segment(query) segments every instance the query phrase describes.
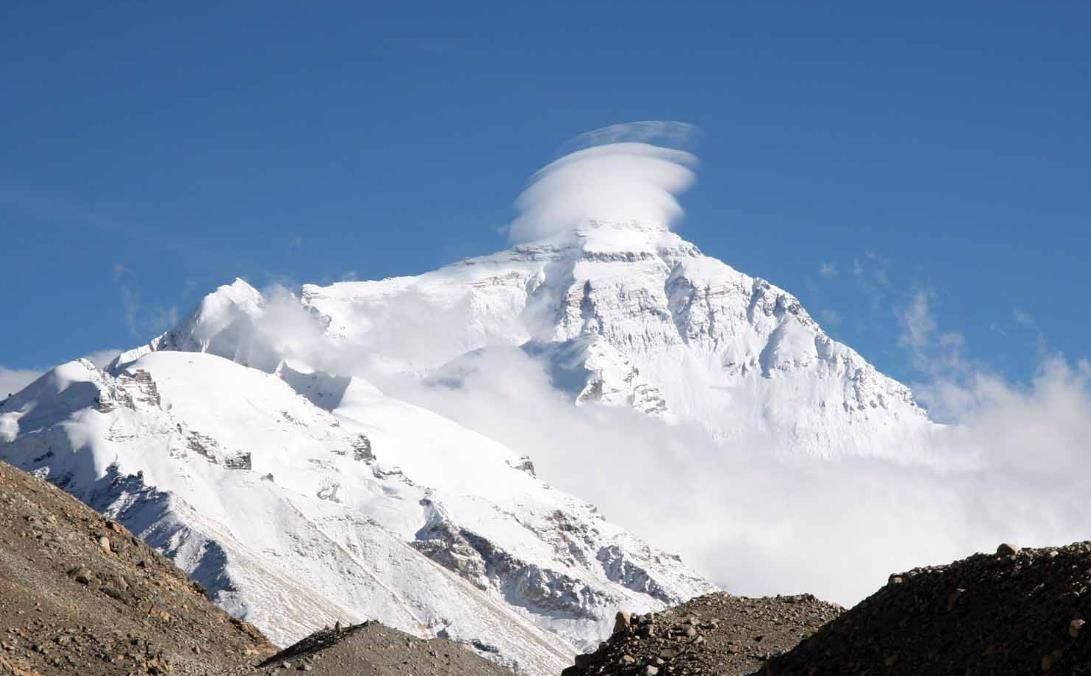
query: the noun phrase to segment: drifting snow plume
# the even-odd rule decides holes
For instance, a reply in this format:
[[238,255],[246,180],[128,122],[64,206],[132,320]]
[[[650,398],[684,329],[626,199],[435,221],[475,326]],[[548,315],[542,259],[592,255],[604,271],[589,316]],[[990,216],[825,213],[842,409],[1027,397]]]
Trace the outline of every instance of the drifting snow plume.
[[[698,161],[695,156],[687,152],[639,142],[616,142],[575,151],[549,164],[534,175],[529,186],[517,199],[516,206],[520,214],[510,226],[510,239],[520,242],[542,239],[564,233],[591,221],[624,222],[636,221],[646,225],[668,228],[684,214],[675,196],[690,186],[695,177],[691,168]],[[612,133],[606,136],[589,136],[588,140],[594,141],[600,138],[618,138],[624,130],[611,127]]]

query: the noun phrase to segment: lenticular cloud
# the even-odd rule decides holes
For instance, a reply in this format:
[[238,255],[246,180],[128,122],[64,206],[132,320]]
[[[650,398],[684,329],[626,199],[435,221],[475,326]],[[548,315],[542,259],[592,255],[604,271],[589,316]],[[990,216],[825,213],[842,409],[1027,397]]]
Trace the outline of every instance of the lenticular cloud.
[[[556,160],[537,172],[526,189],[516,201],[518,216],[511,225],[509,234],[513,241],[522,242],[543,239],[562,234],[590,221],[621,222],[637,221],[645,225],[669,227],[681,218],[683,211],[675,197],[691,185],[695,177],[692,167],[698,162],[690,152],[637,141],[619,141],[580,149]],[[591,143],[624,138],[627,125],[617,125],[576,139]],[[653,138],[646,133],[636,133],[644,126],[635,129],[633,135],[638,138]],[[680,123],[636,123],[640,125],[671,125]],[[676,130],[672,138],[677,138],[680,131]]]

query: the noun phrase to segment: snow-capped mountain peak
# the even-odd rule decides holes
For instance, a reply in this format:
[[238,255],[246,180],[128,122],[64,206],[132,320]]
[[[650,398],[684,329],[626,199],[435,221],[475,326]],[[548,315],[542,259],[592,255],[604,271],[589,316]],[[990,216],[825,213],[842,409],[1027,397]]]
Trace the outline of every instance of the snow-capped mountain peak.
[[451,383],[493,350],[517,350],[538,363],[575,405],[627,406],[664,421],[696,423],[724,441],[741,435],[762,439],[768,452],[827,457],[910,450],[934,428],[907,388],[881,374],[853,350],[829,337],[792,294],[707,256],[656,220],[588,221],[492,255],[468,259],[423,275],[262,293],[240,279],[215,291],[176,327],[100,370],[84,360],[62,365],[0,406],[0,456],[49,479],[131,526],[205,585],[223,606],[246,617],[280,641],[288,641],[323,623],[372,617],[420,635],[446,634],[531,674],[555,671],[574,651],[593,646],[607,630],[615,609],[654,609],[712,588],[681,563],[606,521],[588,504],[551,488],[533,475],[533,459],[429,410],[389,396],[363,374]]
[[[874,453],[878,449],[911,447],[933,427],[906,387],[881,374],[855,351],[829,337],[793,295],[759,278],[750,277],[713,258],[664,227],[591,221],[581,227],[492,255],[466,260],[424,275],[371,282],[344,282],[325,287],[304,285],[301,302],[324,323],[327,337],[339,343],[360,345],[385,368],[420,374],[435,370],[471,351],[492,346],[519,346],[549,361],[549,372],[571,374],[580,369],[586,376],[579,388],[567,383],[577,400],[624,404],[667,418],[697,422],[719,437],[730,437],[742,430],[767,432],[778,450],[821,456]],[[396,339],[410,332],[428,338],[417,342]]]

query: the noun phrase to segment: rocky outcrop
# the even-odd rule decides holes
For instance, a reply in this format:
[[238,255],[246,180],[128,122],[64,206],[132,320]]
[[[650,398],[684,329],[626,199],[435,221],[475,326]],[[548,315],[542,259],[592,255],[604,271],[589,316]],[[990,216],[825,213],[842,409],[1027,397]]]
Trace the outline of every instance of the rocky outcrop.
[[586,676],[605,674],[652,676],[672,674],[715,674],[727,676],[745,676],[761,668],[768,656],[790,648],[841,613],[840,607],[820,601],[809,595],[760,598],[747,598],[718,593],[699,597],[663,612],[641,614],[622,611],[616,616],[612,634],[596,651],[575,656],[575,664],[562,671],[563,676]]
[[408,674],[446,674],[466,676],[512,676],[512,671],[472,653],[473,646],[464,646],[442,638],[423,640],[385,626],[371,620],[357,625],[326,627],[310,635],[266,660],[260,665],[259,673],[270,674],[298,671],[308,672],[314,676],[343,676],[349,674],[358,674],[370,676],[404,676]]

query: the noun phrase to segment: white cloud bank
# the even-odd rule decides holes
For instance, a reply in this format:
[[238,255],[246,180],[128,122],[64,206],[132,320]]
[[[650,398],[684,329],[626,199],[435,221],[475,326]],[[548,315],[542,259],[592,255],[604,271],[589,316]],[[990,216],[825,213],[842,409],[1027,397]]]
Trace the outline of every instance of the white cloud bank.
[[1049,363],[1029,386],[1020,388],[996,379],[981,379],[964,386],[946,383],[945,396],[964,405],[959,423],[940,442],[936,453],[950,462],[921,464],[891,460],[849,458],[835,461],[774,458],[763,450],[772,444],[754,435],[719,444],[694,427],[666,425],[630,410],[592,405],[577,407],[551,387],[542,367],[516,349],[479,352],[459,387],[385,382],[394,393],[442,413],[532,456],[543,479],[599,505],[606,516],[659,545],[675,552],[733,592],[747,594],[809,592],[850,605],[879,587],[890,573],[918,565],[947,562],[976,551],[992,550],[1001,541],[1043,545],[1086,539],[1091,531],[1091,512],[1085,500],[1091,486],[1091,376],[1086,364]]

